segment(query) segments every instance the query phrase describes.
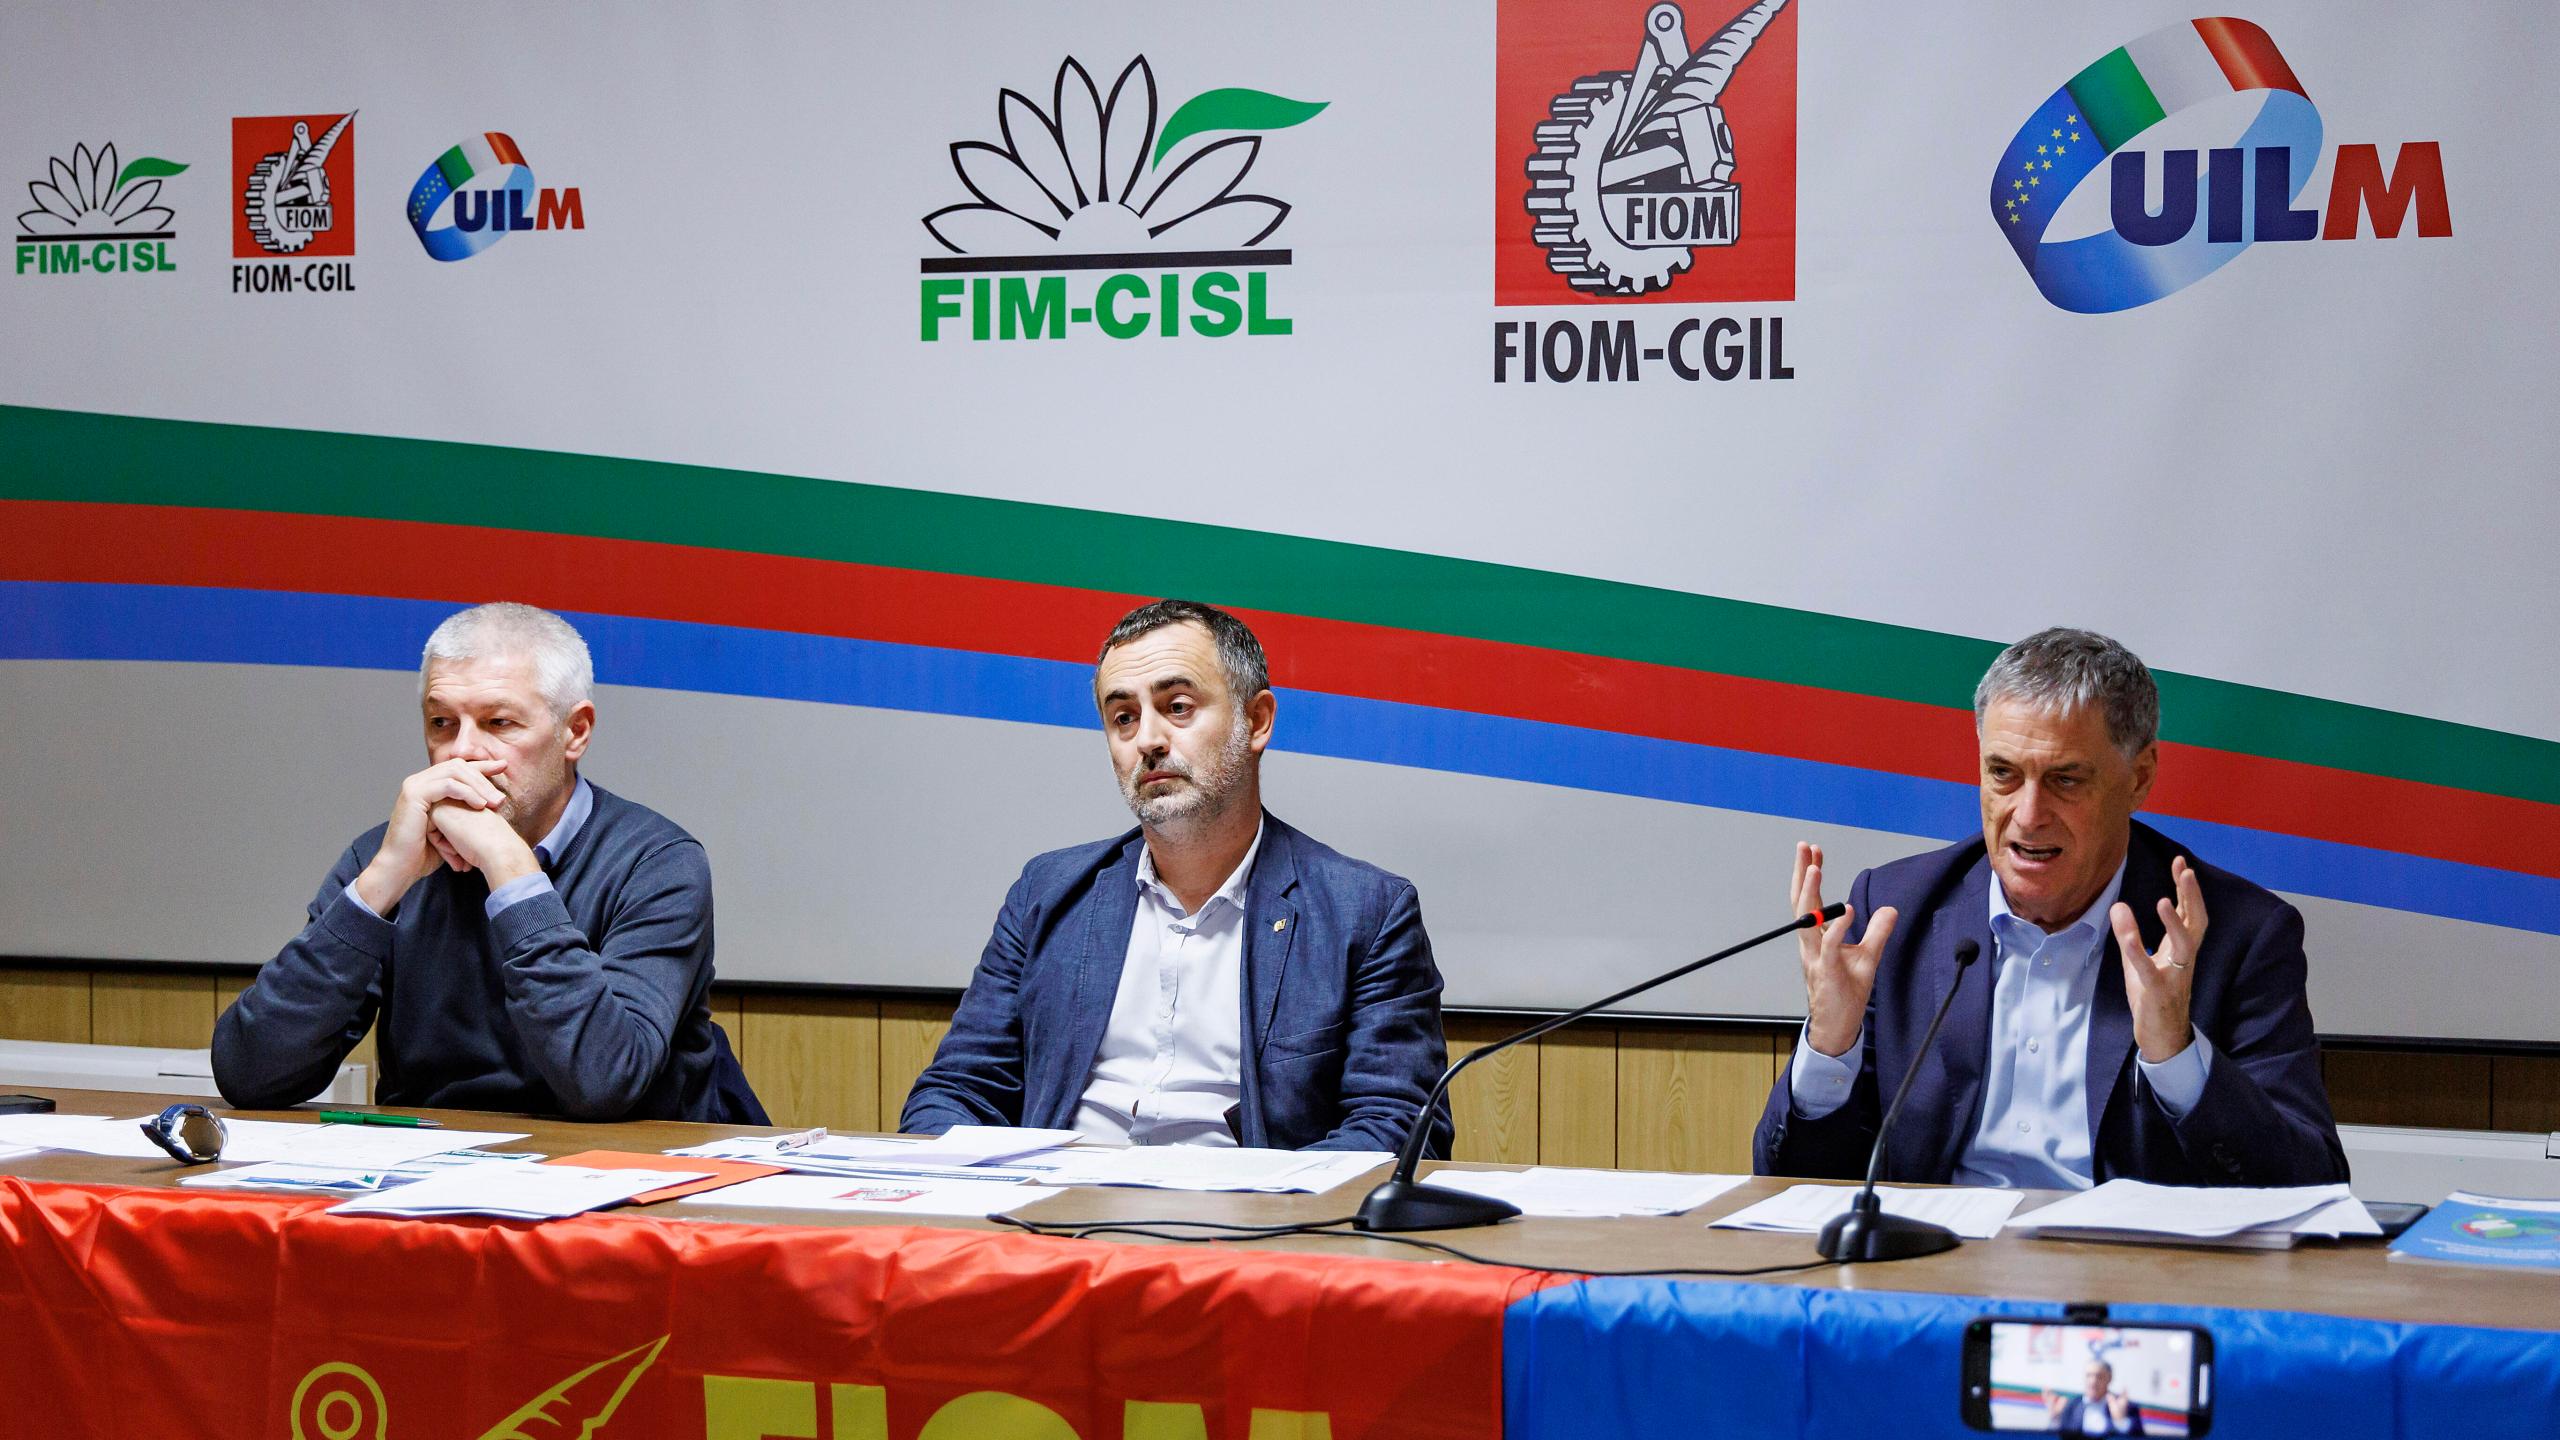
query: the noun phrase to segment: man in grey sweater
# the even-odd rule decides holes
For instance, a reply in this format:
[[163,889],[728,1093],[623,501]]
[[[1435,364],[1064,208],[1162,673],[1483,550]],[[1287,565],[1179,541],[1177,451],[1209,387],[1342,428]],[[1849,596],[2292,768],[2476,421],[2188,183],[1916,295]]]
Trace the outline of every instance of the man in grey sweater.
[[703,847],[673,822],[580,778],[576,768],[593,734],[592,663],[582,638],[556,614],[501,602],[452,615],[427,640],[421,667],[421,707],[430,766],[403,781],[387,822],[356,839],[310,905],[308,922],[218,1020],[213,1044],[214,1075],[226,1099],[243,1109],[295,1105],[317,1094],[368,1029],[377,1025],[381,1104],[559,1114],[592,1121],[650,1117],[760,1124],[766,1120],[706,1003],[713,972],[712,888]]

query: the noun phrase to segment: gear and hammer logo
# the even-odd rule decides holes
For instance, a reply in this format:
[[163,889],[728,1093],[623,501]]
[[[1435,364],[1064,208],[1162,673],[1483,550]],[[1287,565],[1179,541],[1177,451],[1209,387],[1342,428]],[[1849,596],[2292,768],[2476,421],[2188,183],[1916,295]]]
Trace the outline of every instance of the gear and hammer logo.
[[1739,234],[1741,198],[1734,138],[1719,101],[1737,69],[1787,0],[1759,0],[1692,50],[1680,5],[1666,1],[1646,11],[1641,48],[1632,69],[1584,76],[1551,102],[1547,118],[1535,126],[1525,202],[1535,240],[1551,268],[1575,289],[1596,295],[1635,296],[1663,289],[1693,264],[1697,247],[1732,245]]

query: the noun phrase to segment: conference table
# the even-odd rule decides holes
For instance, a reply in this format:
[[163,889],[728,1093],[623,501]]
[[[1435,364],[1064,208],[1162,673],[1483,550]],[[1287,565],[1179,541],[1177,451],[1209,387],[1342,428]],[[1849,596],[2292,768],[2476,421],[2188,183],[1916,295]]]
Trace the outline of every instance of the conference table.
[[[2065,1305],[2104,1304],[2115,1321],[2202,1323],[2217,1344],[2217,1435],[2560,1435],[2560,1275],[2397,1264],[2371,1241],[2249,1251],[2073,1243],[2004,1236],[1922,1259],[1842,1266],[1819,1262],[1810,1236],[1710,1229],[1707,1224],[1792,1183],[1760,1177],[1681,1217],[1518,1220],[1415,1237],[1471,1257],[1360,1234],[1291,1234],[1183,1245],[1143,1236],[1044,1237],[991,1221],[663,1203],[539,1223],[327,1215],[337,1198],[177,1188],[204,1167],[46,1151],[0,1162],[0,1428],[11,1434],[177,1434],[322,1440],[827,1436],[840,1440],[957,1440],[965,1436],[1277,1440],[1322,1436],[1958,1435],[1959,1337],[1982,1314],[2058,1320]],[[1286,1227],[1347,1218],[1379,1173],[1318,1196],[1073,1188],[1017,1212],[1026,1221]],[[504,1150],[654,1152],[761,1129],[651,1121],[605,1124],[423,1110],[455,1128],[528,1132]],[[47,1091],[65,1114],[147,1115],[175,1096]],[[226,1114],[310,1120],[311,1110]]]

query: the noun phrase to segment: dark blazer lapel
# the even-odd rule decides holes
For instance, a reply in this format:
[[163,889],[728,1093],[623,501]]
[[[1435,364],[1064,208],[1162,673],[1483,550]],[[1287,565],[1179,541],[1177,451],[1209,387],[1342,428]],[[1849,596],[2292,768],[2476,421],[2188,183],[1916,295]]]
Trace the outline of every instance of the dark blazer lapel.
[[1137,871],[1144,844],[1142,831],[1133,836],[1096,878],[1082,905],[1086,923],[1079,943],[1073,1009],[1065,1027],[1066,1043],[1056,1050],[1057,1061],[1042,1082],[1032,1083],[1030,1092],[1050,1100],[1040,1118],[1026,1118],[1025,1125],[1050,1129],[1064,1124],[1080,1100],[1107,1028],[1125,963],[1138,903]]
[[1247,1011],[1242,1018],[1247,1068],[1252,1069],[1270,1035],[1294,942],[1301,928],[1294,897],[1298,876],[1295,831],[1266,814],[1262,847],[1247,886],[1243,983],[1238,987]]
[[[1998,975],[1995,950],[1990,937],[1988,892],[1992,874],[1987,857],[1978,860],[1929,919],[1924,964],[1928,983],[1908,998],[1914,1006],[1912,1043],[1925,1033],[1926,1017],[1960,977],[1953,956],[1959,942],[1970,937],[1981,947],[1978,963],[1966,974],[1930,1057],[1919,1069],[1917,1104],[1898,1123],[1908,1125],[1923,1113],[1939,1116],[1943,1131],[1926,1139],[1916,1133],[1908,1144],[1935,1146],[1934,1163],[1926,1168],[1895,1169],[1903,1179],[1936,1180],[1950,1175],[1977,1126],[1987,1060],[1993,995]],[[1876,1075],[1878,1106],[1888,1106],[1902,1077],[1899,1073]],[[1928,1101],[1932,1073],[1945,1077],[1936,1104]]]
[[[2111,917],[2102,914],[2097,919],[2103,941],[2089,1030],[2086,1081],[2093,1178],[2110,1178],[2097,1172],[2103,1151],[2100,1141],[2101,1122],[2127,1067],[2134,1040],[2120,949],[2114,937]],[[2145,948],[2156,949],[2162,933],[2156,902],[2172,895],[2168,856],[2155,833],[2138,824],[2133,826],[2119,900],[2132,908]]]

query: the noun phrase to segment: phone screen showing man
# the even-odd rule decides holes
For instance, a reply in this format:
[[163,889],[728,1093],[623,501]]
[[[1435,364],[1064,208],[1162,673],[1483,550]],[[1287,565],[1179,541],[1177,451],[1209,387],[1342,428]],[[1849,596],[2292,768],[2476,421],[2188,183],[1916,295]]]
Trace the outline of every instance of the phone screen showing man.
[[2088,1436],[2186,1436],[2202,1432],[2195,1421],[2206,1370],[2200,1367],[2200,1332],[2181,1327],[2144,1327],[2003,1321],[1988,1324],[1987,1418],[1993,1430]]

